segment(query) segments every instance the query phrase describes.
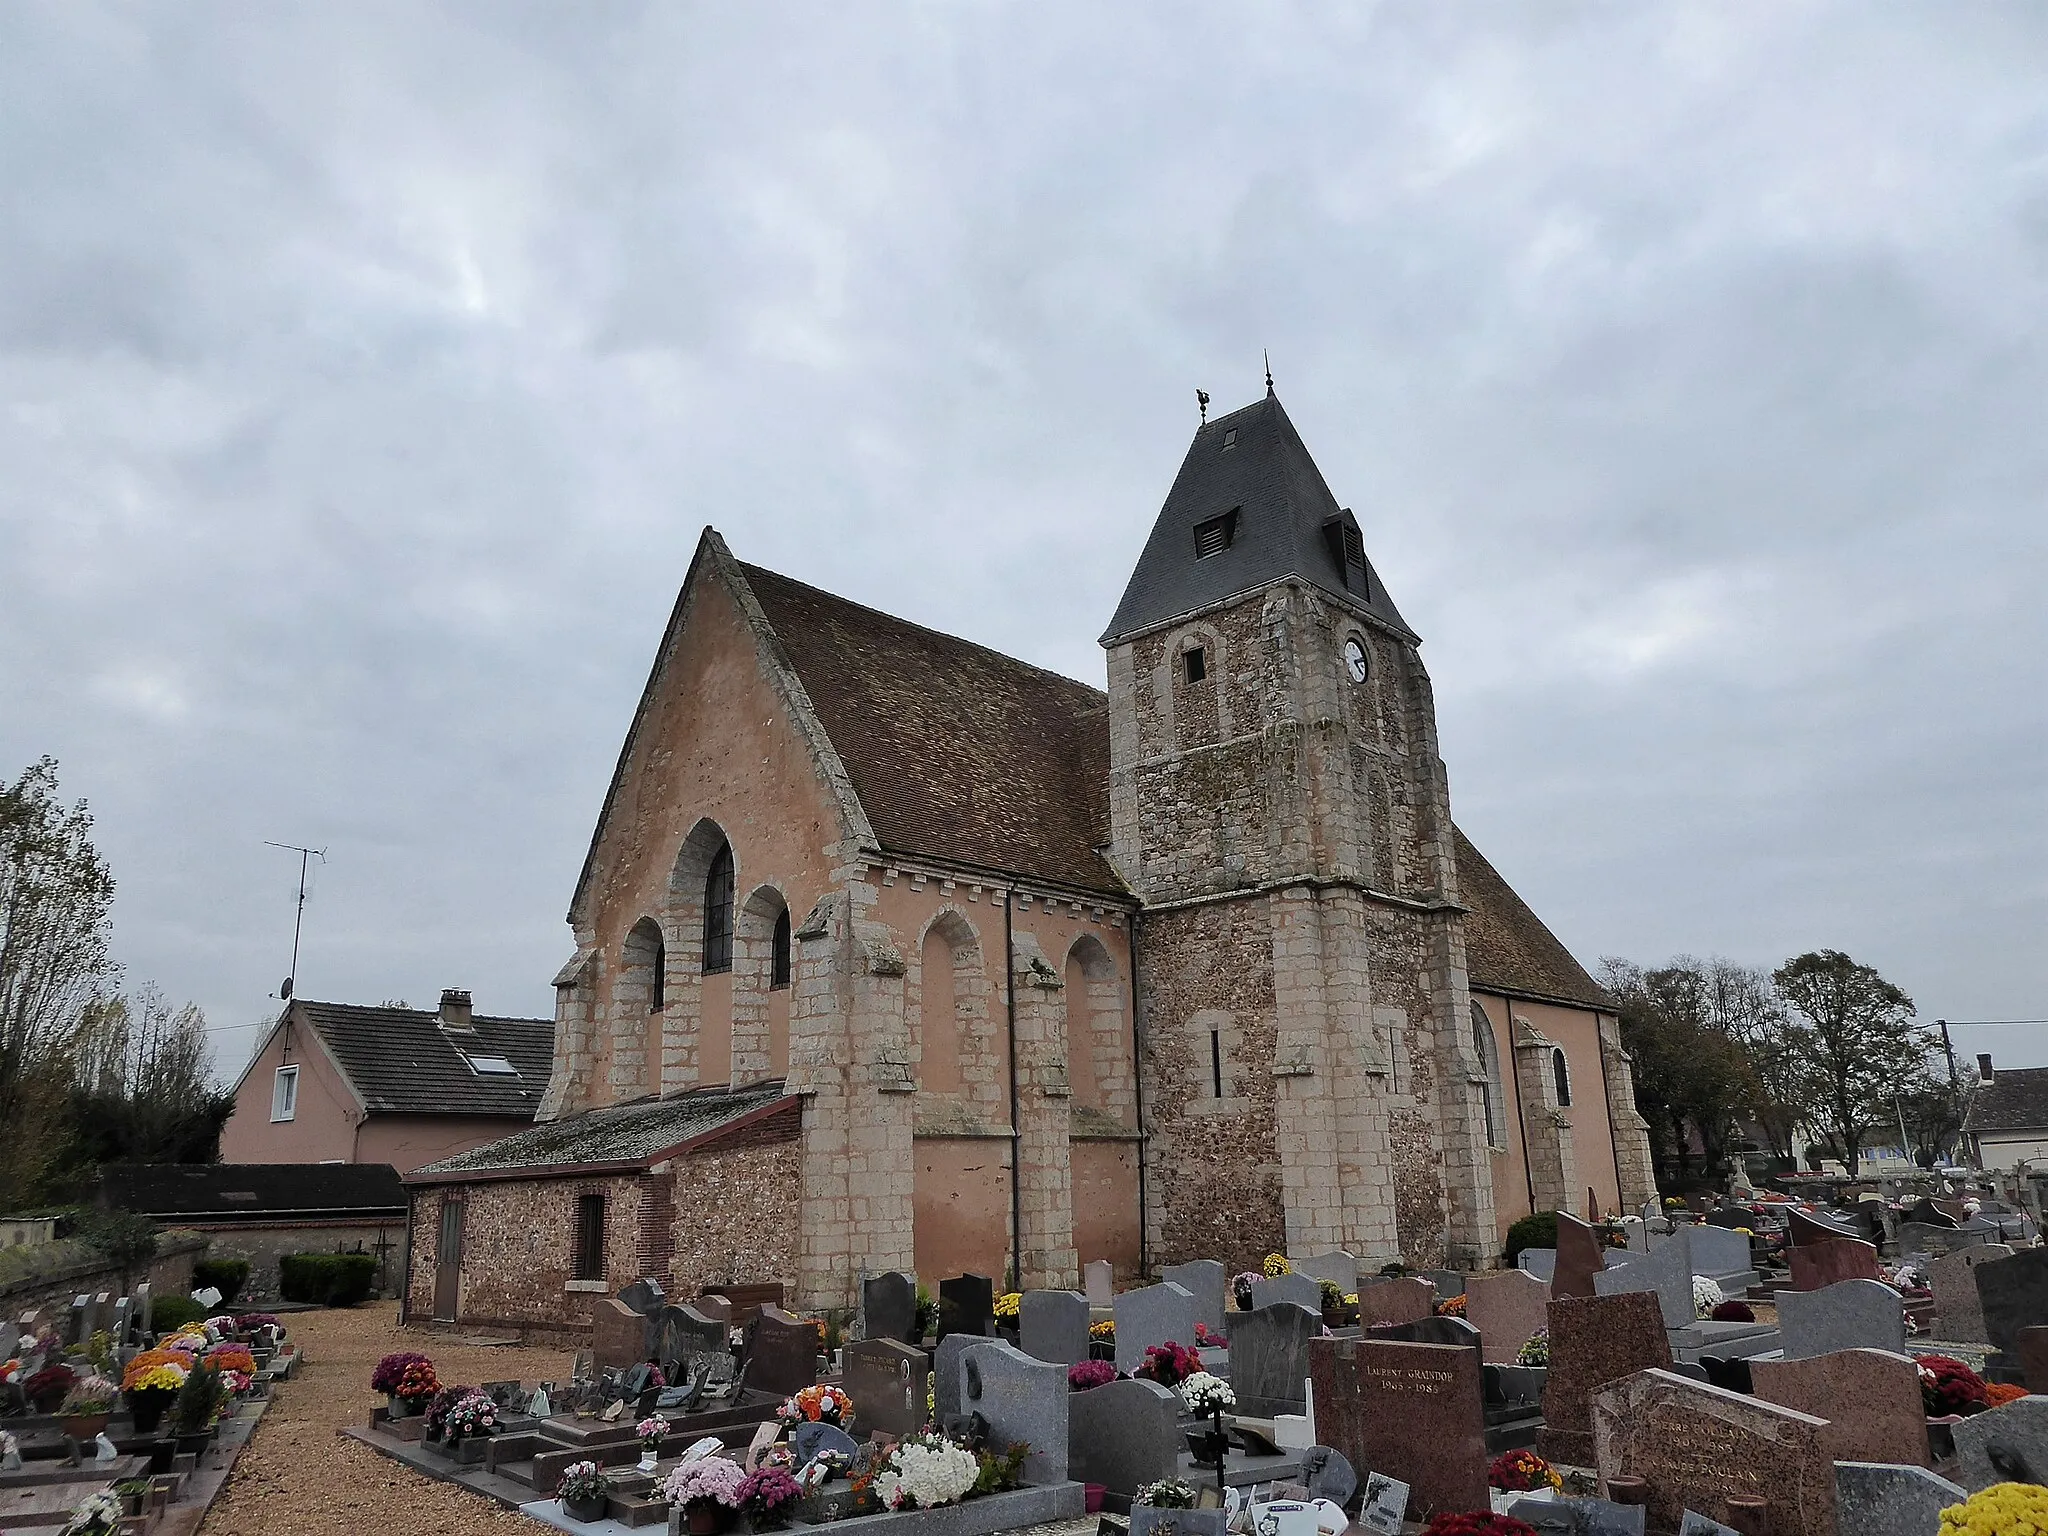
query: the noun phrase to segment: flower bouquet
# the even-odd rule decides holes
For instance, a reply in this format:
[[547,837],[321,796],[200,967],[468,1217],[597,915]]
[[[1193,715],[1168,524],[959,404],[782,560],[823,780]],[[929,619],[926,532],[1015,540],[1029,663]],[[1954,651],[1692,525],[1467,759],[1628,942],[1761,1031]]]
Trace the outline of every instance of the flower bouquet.
[[[426,1355],[411,1352],[397,1352],[384,1355],[373,1370],[370,1383],[372,1390],[386,1395],[394,1411],[398,1410],[400,1404],[399,1389],[408,1367],[417,1364],[425,1366],[431,1371],[433,1363]],[[405,1412],[414,1411],[408,1403]]]
[[124,1369],[121,1385],[138,1434],[150,1435],[156,1432],[167,1410],[184,1384],[190,1370],[188,1357],[166,1349],[142,1351],[132,1358]]
[[670,1427],[670,1422],[665,1416],[655,1413],[637,1422],[635,1429],[635,1436],[641,1451],[639,1467],[642,1471],[653,1471],[657,1463],[662,1443]]
[[1974,1415],[1988,1406],[1988,1395],[1984,1380],[1962,1361],[1943,1355],[1916,1355],[1925,1411],[1931,1417]]
[[96,1375],[88,1375],[78,1379],[66,1394],[57,1410],[61,1432],[80,1442],[92,1440],[105,1429],[120,1392],[113,1382]]
[[1197,1503],[1197,1494],[1193,1486],[1177,1478],[1168,1478],[1144,1485],[1137,1490],[1133,1502],[1157,1508],[1194,1509]]
[[931,1508],[956,1502],[972,1489],[981,1471],[976,1457],[939,1434],[928,1433],[906,1439],[894,1449],[873,1482],[876,1496],[888,1509]]
[[1525,1367],[1548,1367],[1550,1358],[1550,1343],[1547,1326],[1536,1330],[1517,1352],[1516,1364]]
[[47,1365],[27,1377],[21,1385],[24,1395],[33,1409],[40,1413],[50,1413],[56,1410],[78,1380],[78,1373],[61,1362]]
[[203,1358],[214,1364],[224,1372],[234,1371],[253,1376],[256,1366],[253,1354],[244,1344],[225,1342],[213,1346],[204,1352]]
[[444,1424],[445,1439],[452,1448],[466,1438],[487,1436],[496,1432],[499,1426],[497,1405],[491,1397],[479,1390],[470,1389],[447,1409]]
[[1197,1352],[1170,1340],[1166,1344],[1147,1347],[1144,1362],[1133,1372],[1134,1376],[1152,1380],[1164,1386],[1174,1387],[1184,1380],[1203,1371],[1202,1359]]
[[993,1304],[993,1316],[1000,1323],[1016,1324],[1020,1321],[1021,1293],[1011,1292],[996,1297]]
[[446,1434],[449,1414],[455,1406],[475,1389],[465,1385],[439,1386],[424,1406],[425,1438],[430,1441],[440,1440]]
[[1090,1359],[1070,1366],[1068,1372],[1069,1391],[1085,1391],[1119,1379],[1115,1365],[1111,1361]]
[[814,1385],[803,1389],[785,1401],[777,1413],[778,1421],[791,1428],[805,1422],[822,1422],[846,1429],[854,1420],[854,1405],[851,1398],[838,1387]]
[[2048,1530],[2048,1489],[2038,1485],[2007,1482],[1996,1484],[1969,1497],[1965,1502],[1941,1510],[1939,1536],[2018,1536],[2024,1532]]
[[563,1469],[557,1488],[557,1497],[568,1515],[580,1521],[595,1521],[604,1517],[614,1485],[610,1476],[592,1459],[572,1463]]
[[1264,1277],[1257,1272],[1247,1271],[1238,1274],[1231,1279],[1232,1296],[1238,1311],[1253,1311],[1253,1286]]
[[1493,1460],[1488,1469],[1489,1486],[1508,1492],[1521,1493],[1561,1489],[1562,1479],[1549,1462],[1527,1449],[1516,1449],[1505,1452]]
[[1692,1297],[1695,1317],[1701,1319],[1709,1318],[1715,1309],[1727,1299],[1717,1282],[1708,1276],[1694,1275],[1691,1280]]
[[1435,1315],[1463,1319],[1466,1315],[1467,1297],[1463,1292],[1455,1296],[1440,1300],[1435,1304],[1434,1311]]
[[1205,1323],[1197,1322],[1195,1326],[1195,1341],[1197,1348],[1215,1348],[1226,1347],[1228,1341],[1226,1335],[1210,1330]]
[[1198,1461],[1214,1465],[1219,1499],[1227,1503],[1225,1491],[1225,1465],[1227,1446],[1221,1423],[1223,1412],[1236,1406],[1235,1393],[1228,1384],[1207,1371],[1197,1371],[1181,1381],[1178,1390],[1187,1411],[1197,1419],[1209,1419],[1211,1426],[1205,1449],[1196,1451]]
[[786,1524],[792,1506],[801,1496],[802,1491],[791,1471],[781,1467],[764,1466],[745,1476],[738,1493],[740,1510],[750,1521],[755,1530],[777,1529]]
[[1262,1266],[1265,1278],[1277,1278],[1294,1273],[1292,1263],[1281,1253],[1269,1253],[1265,1258]]
[[689,1530],[702,1536],[718,1530],[729,1515],[740,1507],[741,1489],[748,1475],[738,1464],[722,1456],[712,1455],[680,1466],[659,1484],[661,1493],[670,1504],[683,1510]]
[[121,1498],[110,1490],[91,1495],[74,1509],[62,1530],[61,1536],[115,1536],[120,1531],[123,1511]]
[[422,1355],[407,1365],[400,1374],[393,1395],[408,1413],[423,1413],[426,1405],[440,1391],[440,1384],[432,1362]]

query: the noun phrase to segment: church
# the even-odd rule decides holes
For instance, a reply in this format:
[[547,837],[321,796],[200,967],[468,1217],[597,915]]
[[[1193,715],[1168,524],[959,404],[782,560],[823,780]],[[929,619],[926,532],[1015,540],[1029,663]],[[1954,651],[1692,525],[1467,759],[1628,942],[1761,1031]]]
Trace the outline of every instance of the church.
[[780,1281],[795,1306],[851,1307],[863,1273],[987,1274],[1002,1288],[1075,1287],[1084,1262],[1108,1258],[1124,1282],[1196,1256],[1254,1269],[1264,1253],[1348,1250],[1366,1265],[1481,1268],[1497,1262],[1506,1226],[1531,1210],[1634,1207],[1654,1195],[1649,1150],[1612,1001],[1455,826],[1419,641],[1269,385],[1265,398],[1199,427],[1104,635],[1107,693],[739,561],[713,528],[702,535],[627,734],[568,911],[576,949],[556,977],[555,1060],[535,1126],[413,1172],[405,1314],[544,1335],[588,1329],[591,1303],[645,1274],[684,1296],[711,1285]]

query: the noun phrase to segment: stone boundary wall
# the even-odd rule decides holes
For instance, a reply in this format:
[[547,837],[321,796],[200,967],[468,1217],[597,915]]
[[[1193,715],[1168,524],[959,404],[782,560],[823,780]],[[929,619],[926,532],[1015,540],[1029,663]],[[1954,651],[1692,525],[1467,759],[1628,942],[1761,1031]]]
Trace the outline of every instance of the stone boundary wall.
[[[75,1248],[79,1259],[0,1285],[0,1317],[15,1319],[39,1308],[64,1310],[78,1294],[121,1290],[123,1282],[122,1270],[82,1243],[68,1240],[53,1246]],[[194,1262],[209,1249],[209,1239],[203,1234],[187,1230],[169,1230],[160,1236],[158,1253],[147,1271],[153,1293],[187,1295],[191,1289]],[[129,1273],[130,1284],[144,1278],[138,1269]]]

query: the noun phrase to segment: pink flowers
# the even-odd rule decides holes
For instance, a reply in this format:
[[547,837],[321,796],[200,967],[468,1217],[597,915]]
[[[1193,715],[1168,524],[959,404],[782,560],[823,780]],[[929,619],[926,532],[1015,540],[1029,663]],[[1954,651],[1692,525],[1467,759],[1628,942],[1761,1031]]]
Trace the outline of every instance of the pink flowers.
[[1083,1391],[1106,1384],[1117,1379],[1118,1373],[1112,1362],[1100,1360],[1087,1360],[1071,1366],[1068,1373],[1070,1391]]

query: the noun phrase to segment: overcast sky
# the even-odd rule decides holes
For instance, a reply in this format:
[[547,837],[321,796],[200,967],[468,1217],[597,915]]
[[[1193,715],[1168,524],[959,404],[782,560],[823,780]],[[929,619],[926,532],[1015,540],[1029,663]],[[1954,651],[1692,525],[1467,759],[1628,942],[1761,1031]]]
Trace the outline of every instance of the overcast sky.
[[[297,860],[263,839],[325,846],[307,911],[300,992],[367,1003],[470,986],[482,1011],[544,1014],[571,942],[563,914],[621,739],[700,528],[716,524],[738,556],[1101,685],[1100,634],[1196,424],[1197,385],[1227,411],[1256,397],[1267,347],[1282,398],[1425,647],[1459,822],[1582,960],[1717,952],[1764,966],[1811,947],[1842,947],[1907,988],[1928,1018],[2048,1018],[2044,488],[2048,488],[2048,9],[1964,4],[1331,6],[1030,4],[117,6],[23,0],[0,9],[0,773],[53,753],[119,878],[115,947],[130,976],[203,1004],[232,1078],[288,964]],[[2048,1061],[2048,1031],[1983,1031],[2005,1064]]]

